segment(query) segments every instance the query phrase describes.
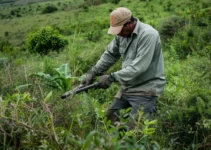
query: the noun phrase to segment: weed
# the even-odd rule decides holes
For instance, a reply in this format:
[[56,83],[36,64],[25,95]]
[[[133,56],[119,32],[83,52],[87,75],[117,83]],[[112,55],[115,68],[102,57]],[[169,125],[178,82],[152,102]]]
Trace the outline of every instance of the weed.
[[29,51],[36,52],[37,52],[42,55],[44,55],[48,54],[51,50],[59,52],[62,49],[68,44],[68,42],[64,37],[60,35],[59,31],[49,26],[50,27],[47,27],[40,29],[37,31],[29,33],[27,40],[27,44]]
[[33,74],[29,75],[32,77],[40,77],[46,81],[46,83],[48,86],[56,88],[64,91],[64,92],[70,89],[71,85],[71,80],[73,80],[72,83],[74,80],[78,80],[78,78],[76,77],[72,77],[71,74],[70,70],[68,66],[68,64],[64,64],[59,67],[60,68],[55,68],[54,71],[55,71],[55,75],[51,76],[50,74],[46,74],[42,72],[40,72]]
[[[167,82],[164,94],[159,98],[157,105],[156,120],[144,120],[140,111],[134,130],[127,131],[127,112],[122,112],[120,121],[114,127],[104,116],[109,103],[113,100],[113,96],[119,89],[119,84],[114,84],[107,90],[98,89],[92,90],[70,97],[63,101],[59,97],[62,92],[80,82],[79,78],[96,63],[113,37],[106,34],[109,27],[109,13],[117,6],[109,0],[87,0],[85,5],[84,0],[69,0],[63,1],[59,0],[21,5],[6,5],[0,8],[0,41],[0,83],[0,149],[142,149],[209,149],[211,124],[210,117],[210,96],[211,74],[210,20],[210,0],[177,1],[161,0],[127,0],[117,2],[121,6],[125,6],[133,10],[134,17],[138,17],[141,21],[152,24],[156,28],[160,26],[159,31],[161,35],[165,66],[165,74]],[[34,35],[39,32],[37,39],[30,48],[34,49],[30,52],[23,41],[29,42],[25,37],[28,33]],[[50,34],[55,36],[61,48],[46,42],[54,36],[49,36],[47,31],[41,34],[41,28],[47,30],[47,25],[52,25]],[[55,6],[58,10],[53,13],[41,14],[43,9],[48,6]],[[116,65],[109,69],[107,73],[118,71],[121,67],[121,58]],[[41,53],[46,51],[46,56],[41,56],[36,53],[32,53],[37,47]],[[70,45],[61,44],[65,35]],[[36,72],[36,77],[32,78],[27,75]],[[64,45],[68,47],[60,52]],[[26,47],[23,52],[20,47]]]

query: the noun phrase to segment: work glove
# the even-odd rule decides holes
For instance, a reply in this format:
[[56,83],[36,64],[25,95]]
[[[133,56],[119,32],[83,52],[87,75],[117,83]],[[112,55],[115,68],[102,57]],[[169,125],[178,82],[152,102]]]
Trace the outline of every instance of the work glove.
[[104,76],[100,76],[98,83],[99,83],[99,88],[107,89],[111,84],[111,83],[115,81],[113,77],[110,75],[102,75]]
[[90,72],[89,70],[86,77],[82,82],[82,84],[85,86],[92,84],[96,77],[96,73],[94,71],[90,70]]

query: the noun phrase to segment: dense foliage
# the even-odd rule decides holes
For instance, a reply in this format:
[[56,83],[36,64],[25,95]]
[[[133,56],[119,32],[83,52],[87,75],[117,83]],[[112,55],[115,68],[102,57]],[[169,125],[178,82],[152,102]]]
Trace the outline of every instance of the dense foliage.
[[58,10],[57,7],[53,6],[46,6],[42,11],[41,13],[43,14],[52,13]]
[[33,52],[37,52],[40,54],[48,54],[50,50],[55,51],[57,51],[58,52],[65,47],[68,43],[68,41],[61,35],[60,35],[59,31],[49,26],[46,27],[41,29],[40,29],[36,31],[32,31],[28,36],[27,41],[29,51]]
[[[0,149],[92,149],[116,149],[146,149],[151,150],[176,149],[192,149],[196,150],[209,149],[211,141],[211,60],[211,6],[211,2],[207,0],[189,0],[185,1],[151,0],[68,0],[64,1],[60,0],[20,5],[6,5],[0,8],[0,84]],[[165,91],[159,98],[157,102],[157,112],[151,121],[143,119],[143,112],[139,112],[135,130],[127,131],[127,117],[129,110],[122,110],[121,115],[121,121],[113,127],[104,117],[106,111],[119,88],[119,84],[113,84],[108,90],[98,89],[92,89],[81,94],[71,96],[64,100],[59,97],[66,91],[79,85],[85,74],[97,61],[113,37],[107,34],[109,23],[109,13],[117,6],[125,6],[132,10],[134,17],[138,17],[140,21],[150,24],[158,30],[161,36],[165,67],[165,74],[167,81]],[[55,6],[59,10],[52,13],[42,14],[43,10],[49,6]],[[121,60],[107,71],[107,73],[119,70],[121,66]]]

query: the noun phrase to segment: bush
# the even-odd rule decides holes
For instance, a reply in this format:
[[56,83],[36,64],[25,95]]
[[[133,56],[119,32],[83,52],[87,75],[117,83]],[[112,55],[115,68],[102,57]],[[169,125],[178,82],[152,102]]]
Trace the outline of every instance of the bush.
[[13,16],[15,15],[15,11],[13,10],[11,10],[10,15],[14,15]]
[[178,31],[171,40],[170,39],[172,45],[176,51],[180,59],[184,59],[185,58],[189,55],[192,55],[193,53],[198,54],[202,56],[209,56],[210,53],[205,47],[209,46],[210,44],[211,33],[209,29],[210,29],[210,26],[201,28],[202,27],[194,26],[190,26],[192,27],[188,27],[178,30]]
[[[161,119],[162,121],[163,127],[161,127],[165,133],[175,133],[173,134],[169,134],[168,139],[173,139],[175,140],[175,144],[176,146],[178,142],[179,143],[185,147],[189,145],[194,142],[196,142],[192,139],[196,138],[197,139],[196,143],[203,143],[210,134],[211,123],[210,116],[211,118],[211,113],[209,108],[211,104],[210,103],[209,99],[210,99],[209,93],[204,93],[201,91],[197,91],[198,93],[200,92],[200,94],[194,93],[189,97],[188,97],[182,100],[186,102],[180,102],[182,106],[177,106],[178,104],[173,106],[172,105],[170,110],[162,110],[168,112],[168,114],[165,114],[163,118]],[[176,131],[181,131],[176,133],[173,132],[175,132]],[[180,109],[180,111],[177,110]]]
[[167,143],[169,142],[173,144],[174,148],[171,149],[182,149],[175,146],[179,146],[184,148],[192,143],[199,143],[203,141],[206,143],[210,142],[205,140],[210,134],[211,123],[210,122],[211,112],[209,108],[211,104],[210,101],[210,86],[211,82],[210,73],[210,68],[211,62],[209,58],[198,56],[190,56],[184,61],[181,64],[179,60],[172,60],[170,53],[167,60],[165,59],[166,67],[165,71],[167,83],[163,97],[159,98],[158,108],[159,116],[161,120],[162,127],[160,127],[165,134]]
[[3,41],[1,42],[0,43],[0,52],[8,53],[13,51],[14,50],[14,46],[10,43],[7,41]]
[[58,10],[57,7],[53,6],[47,6],[42,10],[42,14],[52,13]]
[[98,29],[91,31],[86,34],[86,38],[90,41],[96,42],[99,41],[102,35],[102,31]]
[[185,25],[185,21],[177,16],[172,16],[170,17],[165,19],[159,28],[159,33],[160,31],[161,38],[166,40],[167,39],[173,37],[178,30],[180,28],[184,26]]
[[4,34],[6,37],[9,36],[9,32],[7,31],[5,32],[4,33]]
[[29,33],[27,40],[27,48],[32,52],[37,52],[42,55],[45,55],[49,53],[50,50],[58,52],[65,47],[68,43],[68,41],[60,34],[58,30],[57,30],[52,27],[49,26],[38,30],[34,32]]

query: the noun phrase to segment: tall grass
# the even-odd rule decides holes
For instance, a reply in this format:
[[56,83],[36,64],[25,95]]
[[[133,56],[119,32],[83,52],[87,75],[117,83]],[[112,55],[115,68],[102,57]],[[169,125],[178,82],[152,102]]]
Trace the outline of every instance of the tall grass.
[[[13,148],[28,149],[32,148],[37,149],[68,149],[138,149],[142,147],[146,149],[204,149],[209,148],[210,138],[210,129],[211,125],[210,118],[211,114],[210,109],[210,73],[210,31],[210,10],[209,1],[178,1],[136,0],[132,1],[128,0],[121,0],[118,5],[109,3],[105,3],[97,6],[88,6],[88,9],[83,9],[84,1],[74,1],[68,0],[64,2],[60,0],[55,0],[51,4],[59,7],[59,11],[52,14],[41,15],[40,11],[51,2],[38,3],[22,6],[12,6],[7,9],[1,8],[1,13],[8,14],[10,11],[21,7],[21,10],[32,8],[31,13],[24,13],[19,17],[13,16],[9,19],[1,19],[0,24],[0,39],[10,42],[0,48],[0,144],[2,149],[9,149]],[[138,130],[126,132],[118,130],[124,125],[126,120],[122,120],[117,126],[111,126],[109,121],[104,118],[104,114],[112,101],[115,94],[119,89],[119,84],[113,84],[108,90],[97,89],[93,89],[81,94],[69,97],[65,101],[59,98],[64,92],[48,86],[41,79],[28,76],[31,74],[40,72],[53,75],[55,68],[67,63],[71,72],[73,77],[79,77],[85,74],[96,62],[104,51],[107,45],[114,37],[107,34],[110,10],[119,6],[125,6],[132,10],[135,17],[137,17],[142,21],[150,24],[160,31],[163,29],[161,33],[167,83],[164,94],[158,99],[156,116],[157,123],[142,120],[142,113],[139,114],[141,121],[137,122],[137,127],[141,124],[144,128],[145,133]],[[69,41],[69,45],[60,53],[51,52],[45,56],[29,53],[25,46],[25,38],[29,31],[36,30],[47,25],[51,25],[59,30]],[[109,69],[107,73],[119,70],[121,61],[119,61],[116,65]],[[179,22],[168,20],[172,15],[177,16]],[[171,28],[175,32],[170,36],[165,36]],[[75,86],[81,82],[71,81],[71,87]],[[101,34],[92,32],[96,30],[100,30]],[[36,10],[39,4],[41,10]],[[168,21],[172,23],[166,25]],[[178,24],[181,20],[182,25]]]

